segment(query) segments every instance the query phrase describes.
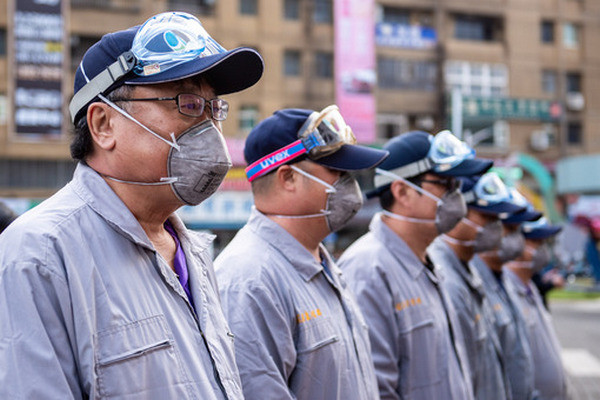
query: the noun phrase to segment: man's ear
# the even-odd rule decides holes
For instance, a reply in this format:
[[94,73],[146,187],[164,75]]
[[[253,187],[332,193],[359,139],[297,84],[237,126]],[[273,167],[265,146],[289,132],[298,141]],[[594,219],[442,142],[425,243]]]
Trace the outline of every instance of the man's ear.
[[400,180],[396,180],[390,184],[390,190],[393,197],[396,203],[403,206],[407,203],[408,197],[407,198],[409,186]]
[[298,177],[294,170],[288,165],[282,165],[275,171],[277,184],[279,186],[283,189],[288,191],[295,192],[298,181]]
[[93,141],[99,148],[106,150],[112,150],[114,147],[116,142],[114,132],[114,124],[112,120],[116,116],[111,107],[105,103],[99,102],[94,102],[88,107],[87,114],[88,127]]

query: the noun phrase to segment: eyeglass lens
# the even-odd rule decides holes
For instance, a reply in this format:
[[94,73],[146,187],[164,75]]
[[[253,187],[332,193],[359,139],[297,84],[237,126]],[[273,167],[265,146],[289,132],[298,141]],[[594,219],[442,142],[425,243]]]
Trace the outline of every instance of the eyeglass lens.
[[219,99],[206,100],[198,95],[192,94],[179,94],[177,97],[177,102],[179,110],[182,114],[194,117],[198,117],[202,115],[207,104],[211,112],[212,118],[219,121],[224,121],[227,117],[229,106],[225,100]]

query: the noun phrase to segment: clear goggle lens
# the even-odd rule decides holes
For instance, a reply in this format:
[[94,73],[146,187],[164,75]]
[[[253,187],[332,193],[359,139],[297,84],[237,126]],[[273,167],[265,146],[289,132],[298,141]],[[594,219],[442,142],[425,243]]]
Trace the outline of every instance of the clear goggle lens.
[[517,205],[521,207],[528,207],[530,204],[528,200],[515,188],[511,188],[509,189],[510,193],[512,202]]
[[550,225],[548,221],[545,217],[542,216],[542,217],[535,221],[528,222],[524,222],[521,226],[521,228],[522,232],[527,233],[528,233],[536,229],[546,227]]
[[313,159],[317,159],[333,153],[345,144],[356,144],[356,139],[351,129],[346,123],[339,111],[337,105],[330,105],[320,112],[311,114],[298,133],[298,137],[302,142],[308,152],[309,157]]
[[511,195],[508,189],[495,172],[489,172],[481,176],[481,177],[474,186],[473,191],[478,200],[482,200],[490,204],[495,204],[501,202],[511,202]]
[[202,26],[199,20],[190,14],[179,12],[165,12],[157,15],[147,20],[134,37],[131,50],[136,57],[138,61],[134,69],[135,73],[141,76],[147,76],[166,71],[171,68],[199,57],[203,57],[222,53],[227,51],[213,39]]
[[467,144],[456,137],[448,130],[443,130],[433,137],[428,156],[435,164],[432,169],[436,172],[441,172],[449,170],[459,164],[466,159],[470,159],[475,157],[475,150],[473,149]]

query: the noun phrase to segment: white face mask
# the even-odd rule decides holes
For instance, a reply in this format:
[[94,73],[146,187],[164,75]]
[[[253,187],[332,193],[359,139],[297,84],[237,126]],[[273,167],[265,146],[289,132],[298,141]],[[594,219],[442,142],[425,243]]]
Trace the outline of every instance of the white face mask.
[[101,94],[99,97],[111,107],[171,147],[167,160],[167,166],[168,176],[161,178],[156,182],[143,182],[124,180],[105,175],[106,178],[123,183],[148,186],[168,184],[179,199],[184,203],[190,205],[198,205],[216,191],[231,167],[232,163],[223,137],[219,129],[215,125],[211,119],[205,120],[198,124],[193,126],[182,133],[176,138],[174,133],[170,133],[171,141],[164,138],[150,129]]
[[332,185],[320,179],[293,165],[289,166],[295,171],[325,187],[325,192],[328,194],[326,208],[319,213],[302,215],[273,215],[271,216],[282,218],[292,218],[296,219],[305,218],[325,217],[329,230],[334,232],[340,229],[356,214],[363,204],[362,195],[360,188],[356,180],[349,173],[343,173],[337,181]]
[[500,245],[502,238],[503,228],[500,221],[496,221],[488,223],[482,226],[474,222],[467,218],[463,218],[461,222],[476,230],[477,234],[474,240],[465,241],[453,238],[447,235],[443,235],[444,240],[450,243],[469,247],[473,247],[473,252],[478,253],[495,249]]
[[381,211],[383,214],[394,219],[410,222],[417,223],[435,224],[437,231],[441,234],[450,231],[460,220],[466,216],[467,212],[466,204],[459,190],[448,191],[440,198],[408,180],[388,171],[378,169],[376,172],[401,181],[418,192],[436,202],[437,206],[435,219],[426,219],[409,217],[393,213],[386,210]]

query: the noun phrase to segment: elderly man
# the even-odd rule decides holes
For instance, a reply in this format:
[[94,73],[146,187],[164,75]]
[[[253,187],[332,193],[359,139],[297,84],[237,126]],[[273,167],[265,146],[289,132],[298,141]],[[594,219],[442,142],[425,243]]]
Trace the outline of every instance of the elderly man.
[[342,227],[362,206],[362,196],[358,184],[348,171],[374,167],[386,157],[387,152],[355,145],[353,135],[334,105],[319,112],[301,109],[286,109],[278,111],[257,125],[248,136],[244,150],[248,178],[252,185],[255,206],[248,222],[214,262],[225,313],[236,338],[235,350],[245,396],[249,399],[364,400],[377,398],[377,392],[366,324],[336,265],[321,242],[326,236]]
[[537,397],[533,382],[534,374],[533,360],[527,334],[526,322],[517,308],[517,302],[516,293],[508,289],[505,280],[503,265],[521,255],[525,245],[525,239],[520,229],[520,225],[525,222],[539,219],[543,215],[534,209],[524,197],[513,188],[511,192],[511,201],[520,206],[527,207],[522,211],[512,214],[502,219],[503,229],[503,234],[500,246],[496,249],[476,254],[469,263],[481,276],[485,293],[493,310],[493,325],[500,344],[501,351],[500,355],[510,388],[512,399],[532,400]]
[[75,75],[74,96],[69,109],[77,130],[71,148],[73,157],[79,160],[73,180],[55,195],[14,222],[0,237],[0,344],[0,399],[18,398],[241,399],[243,395],[234,356],[233,341],[220,306],[212,264],[208,250],[212,237],[188,231],[174,212],[184,204],[198,204],[216,190],[231,164],[218,123],[227,117],[227,103],[216,96],[242,90],[256,83],[263,72],[263,60],[253,49],[241,48],[227,51],[210,37],[195,17],[184,13],[165,13],[152,17],[143,26],[108,34],[87,51]]
[[425,132],[413,131],[390,140],[384,147],[391,155],[377,170],[374,190],[368,195],[379,196],[383,211],[371,220],[369,232],[347,249],[340,259],[340,265],[367,320],[380,395],[381,399],[471,399],[472,395],[461,335],[452,305],[442,287],[437,273],[426,255],[426,248],[439,234],[449,231],[466,213],[466,207],[458,188],[455,176],[482,173],[490,167],[493,162],[474,158],[474,151],[447,131],[440,132],[435,137]]
[[517,302],[519,310],[526,321],[527,332],[534,365],[534,385],[539,395],[539,400],[564,400],[568,398],[567,389],[567,379],[560,355],[560,346],[553,326],[551,317],[544,305],[540,295],[535,285],[531,280],[533,274],[543,268],[552,261],[552,253],[549,241],[561,230],[560,226],[551,224],[543,217],[535,221],[523,223],[521,229],[525,237],[525,249],[519,257],[505,265],[508,286],[517,293]]
[[495,173],[489,172],[480,177],[462,177],[462,192],[468,207],[468,214],[453,230],[437,238],[428,249],[429,256],[434,265],[440,268],[444,277],[443,284],[454,306],[463,335],[463,342],[471,369],[471,378],[475,398],[481,400],[497,399],[501,400],[510,399],[510,392],[500,355],[501,349],[492,323],[493,311],[485,293],[480,275],[468,264],[474,254],[494,249],[500,245],[502,234],[502,225],[499,218],[522,210],[524,208],[512,203],[509,190]]

